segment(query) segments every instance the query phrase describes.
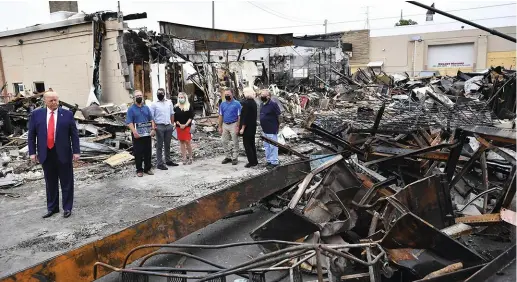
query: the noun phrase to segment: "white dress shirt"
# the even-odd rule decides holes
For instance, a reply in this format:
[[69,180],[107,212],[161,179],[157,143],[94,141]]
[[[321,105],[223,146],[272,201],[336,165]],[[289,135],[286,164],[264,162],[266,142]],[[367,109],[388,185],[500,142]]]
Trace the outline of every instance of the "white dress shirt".
[[[54,141],[56,136],[57,123],[58,115],[58,111],[57,109],[53,111],[54,113]],[[48,107],[47,110],[47,117],[46,119],[47,131],[48,133],[48,128],[49,120],[51,115],[52,109],[51,111]]]

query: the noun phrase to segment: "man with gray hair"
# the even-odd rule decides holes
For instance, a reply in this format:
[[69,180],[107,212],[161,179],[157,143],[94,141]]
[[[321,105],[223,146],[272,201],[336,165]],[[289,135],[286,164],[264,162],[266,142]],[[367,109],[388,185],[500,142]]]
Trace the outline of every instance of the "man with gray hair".
[[[278,136],[280,121],[280,116],[281,112],[278,104],[271,100],[271,95],[268,89],[263,89],[260,93],[260,97],[262,104],[260,110],[260,122],[264,136],[274,141],[278,141]],[[278,147],[270,143],[264,142],[264,147],[266,155],[267,164],[267,168],[273,168],[279,165],[278,155]]]

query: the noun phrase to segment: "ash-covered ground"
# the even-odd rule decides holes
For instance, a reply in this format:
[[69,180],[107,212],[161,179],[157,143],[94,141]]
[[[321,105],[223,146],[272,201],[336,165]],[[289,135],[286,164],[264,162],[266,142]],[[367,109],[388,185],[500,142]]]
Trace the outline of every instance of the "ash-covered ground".
[[[99,239],[164,211],[180,206],[198,198],[262,172],[266,169],[261,166],[252,169],[244,168],[246,157],[241,155],[238,165],[234,166],[230,164],[222,165],[223,154],[219,139],[207,137],[194,143],[195,158],[193,165],[170,167],[168,171],[155,170],[155,175],[136,178],[133,164],[114,169],[102,164],[96,164],[75,169],[74,173],[76,181],[72,216],[67,219],[58,214],[48,219],[40,218],[46,211],[45,185],[42,179],[9,189],[9,193],[17,198],[1,196],[0,201],[0,213],[4,216],[0,217],[0,277],[13,273],[89,242]],[[177,150],[173,150],[174,159],[178,161]],[[259,156],[264,163],[263,153],[259,151]],[[288,161],[283,156],[280,161]]]

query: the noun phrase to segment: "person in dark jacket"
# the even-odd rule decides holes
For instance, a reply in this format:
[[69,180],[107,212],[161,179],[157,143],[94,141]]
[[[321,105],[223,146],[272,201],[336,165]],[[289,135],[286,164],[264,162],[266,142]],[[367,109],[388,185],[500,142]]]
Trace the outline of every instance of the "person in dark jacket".
[[[276,142],[278,141],[278,135],[280,123],[280,119],[281,111],[277,103],[271,100],[271,95],[268,89],[263,89],[260,93],[260,98],[262,102],[260,113],[260,122],[263,133],[264,136]],[[267,168],[273,168],[279,165],[278,154],[278,147],[274,145],[264,141],[264,147],[266,155]]]
[[240,133],[243,138],[243,143],[248,162],[245,166],[246,168],[253,167],[258,165],[257,155],[255,142],[255,138],[257,122],[257,104],[255,101],[255,97],[256,95],[253,89],[249,88],[245,88],[244,91],[243,90],[245,99],[242,103],[241,121],[240,125],[241,125]]

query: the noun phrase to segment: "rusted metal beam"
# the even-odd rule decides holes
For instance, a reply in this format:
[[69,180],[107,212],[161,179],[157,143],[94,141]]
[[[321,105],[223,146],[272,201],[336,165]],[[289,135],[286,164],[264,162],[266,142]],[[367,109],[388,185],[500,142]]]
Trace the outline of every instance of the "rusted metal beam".
[[454,175],[457,163],[461,154],[466,137],[466,132],[460,129],[456,129],[452,138],[452,140],[450,140],[450,143],[457,142],[458,144],[457,146],[453,148],[450,152],[449,159],[446,165],[445,170],[447,177],[447,181],[451,181]]
[[463,223],[471,225],[484,225],[498,223],[502,221],[501,217],[499,213],[494,213],[492,214],[488,214],[472,216],[458,217],[455,220],[456,223]]
[[[429,167],[430,169],[435,167],[436,165],[435,163],[430,161],[431,160],[426,160],[428,161],[423,162],[421,166],[421,170],[422,169]],[[441,141],[441,137],[439,134],[430,142],[430,146],[434,146],[440,143]],[[448,158],[447,159],[448,161]]]
[[269,143],[278,147],[286,150],[299,157],[303,159],[308,159],[308,157],[307,156],[300,153],[286,145],[284,145],[273,140],[264,136],[261,136],[261,139],[268,143]]
[[432,145],[433,139],[429,133],[424,129],[419,129],[419,131],[420,135],[424,138],[429,145]]
[[[449,156],[448,152],[433,151],[435,152],[428,152],[416,155],[415,158],[419,158],[429,160],[441,161],[445,162],[448,161]],[[393,148],[384,147],[378,146],[380,147],[374,147],[374,152],[370,154],[373,156],[387,157],[397,155],[390,149],[395,149]],[[397,148],[396,150],[400,153],[409,153],[414,151],[416,150],[410,149],[405,149]],[[464,157],[460,157],[460,160],[465,161],[468,159]],[[391,150],[386,150],[389,149]]]
[[[277,44],[255,43],[247,43],[243,44],[239,43],[214,41],[199,40],[194,42],[195,50],[197,52],[210,51],[239,49],[242,45],[244,49],[253,49],[264,48],[281,47]],[[281,46],[288,46],[292,45],[297,46],[317,48],[323,48],[338,47],[338,40],[313,40],[301,38],[292,37],[292,44],[287,44],[290,42],[284,42],[284,39],[289,39],[289,34],[279,37]]]
[[474,134],[475,137],[481,144],[497,154],[513,165],[516,165],[516,157],[500,149],[499,147],[492,145],[492,143],[481,137],[477,134]]
[[[169,244],[220,219],[225,216],[242,209],[257,201],[299,181],[307,174],[303,171],[309,171],[308,162],[280,166],[272,170],[224,189],[195,200],[183,206],[167,211],[99,240],[92,242],[23,270],[6,277],[0,278],[0,282],[29,281],[93,281],[93,266],[98,260],[113,265],[121,266],[128,252],[139,245],[148,244]],[[134,254],[130,262],[156,250],[154,249],[143,249]],[[108,274],[107,270],[98,272],[98,278]]]
[[478,160],[485,151],[487,148],[481,144],[479,147],[467,163],[465,163],[462,169],[452,180],[449,185],[451,189],[455,186],[462,177],[466,173],[470,170],[471,166]]
[[264,44],[278,47],[283,46],[289,46],[293,45],[293,37],[292,33],[286,34],[267,34],[251,33],[227,30],[216,29],[185,25],[181,24],[159,21],[160,31],[161,34],[170,35],[179,38],[216,42],[221,42],[243,44]]
[[401,154],[371,161],[364,163],[365,167],[370,165],[387,161],[391,161],[397,159],[413,156],[418,155],[429,152],[444,148],[451,147],[455,146],[455,144],[448,144],[444,143],[446,144],[441,144],[424,148]]
[[462,126],[461,129],[472,133],[476,133],[484,137],[484,138],[505,143],[516,144],[517,131],[514,129],[507,129],[494,127],[482,126],[476,126]]

